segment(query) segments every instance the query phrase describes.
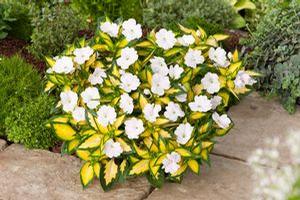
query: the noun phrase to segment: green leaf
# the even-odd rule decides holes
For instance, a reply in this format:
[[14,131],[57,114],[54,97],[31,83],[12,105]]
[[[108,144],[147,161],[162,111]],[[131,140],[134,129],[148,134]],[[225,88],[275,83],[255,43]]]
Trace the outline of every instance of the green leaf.
[[238,0],[240,1],[236,2],[234,6],[237,11],[239,11],[245,9],[256,9],[256,7],[254,3],[252,2],[250,1],[252,0]]

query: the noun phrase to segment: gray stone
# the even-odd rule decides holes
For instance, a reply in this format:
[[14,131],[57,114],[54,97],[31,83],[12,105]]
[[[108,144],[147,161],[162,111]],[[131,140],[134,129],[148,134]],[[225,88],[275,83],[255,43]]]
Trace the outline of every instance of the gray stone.
[[60,157],[62,155],[42,150],[26,150],[22,145],[11,145],[0,153],[0,200],[37,200],[44,199],[42,200],[78,199],[82,200],[89,199],[103,199],[107,200],[114,199],[141,199],[147,196],[150,191],[150,187],[145,178],[137,178],[130,180],[123,184],[119,184],[115,188],[108,192],[103,192],[98,181],[88,187],[87,189],[83,190],[80,182],[79,171],[81,164],[79,160],[72,156],[66,156]]
[[7,142],[4,140],[0,139],[0,151],[3,151],[7,146]]
[[162,189],[156,189],[149,195],[148,200],[217,200],[247,200],[251,199],[252,192],[251,171],[249,166],[243,162],[238,161],[211,155],[212,165],[210,169],[206,166],[201,168],[201,173],[199,177],[191,172],[189,172],[184,176],[181,184],[173,183],[166,183]]
[[[277,137],[284,143],[286,136],[293,130],[299,130],[294,134],[300,134],[300,108],[294,115],[290,115],[277,100],[267,100],[256,93],[253,93],[244,99],[238,105],[231,108],[229,115],[235,124],[234,128],[226,135],[224,137],[218,138],[218,142],[215,146],[215,153],[246,160],[255,149],[265,147],[265,139]],[[282,156],[285,159],[281,162],[288,162],[288,148],[285,146],[280,144]]]

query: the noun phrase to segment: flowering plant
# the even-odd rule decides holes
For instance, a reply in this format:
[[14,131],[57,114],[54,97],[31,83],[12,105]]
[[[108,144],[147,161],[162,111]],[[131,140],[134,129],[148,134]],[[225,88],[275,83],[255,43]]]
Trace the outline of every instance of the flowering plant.
[[88,41],[82,40],[68,47],[62,55],[54,58],[46,58],[50,67],[46,74],[48,81],[46,91],[57,90],[60,94],[60,101],[58,107],[62,108],[64,114],[53,117],[49,124],[55,131],[57,136],[64,141],[62,152],[76,155],[84,161],[80,174],[82,183],[85,188],[95,177],[99,178],[103,189],[108,189],[115,183],[123,180],[127,177],[145,174],[152,185],[160,187],[165,179],[173,181],[180,181],[184,172],[189,168],[196,173],[200,173],[200,163],[209,162],[209,153],[212,149],[214,144],[213,137],[225,135],[233,125],[226,112],[231,104],[239,95],[250,91],[249,86],[256,82],[250,77],[256,73],[244,70],[237,51],[227,54],[224,49],[218,47],[218,41],[224,40],[228,36],[217,34],[209,37],[203,29],[193,30],[180,26],[181,32],[176,34],[166,29],[160,29],[157,33],[153,30],[146,38],[142,38],[142,27],[132,18],[120,24],[116,24],[109,21],[102,23],[94,38]]
[[[254,172],[253,177],[255,181],[254,184],[254,199],[286,200],[295,200],[300,199],[300,132],[298,131],[292,131],[286,138],[285,142],[279,140],[279,138],[274,138],[266,140],[267,147],[263,148],[256,149],[253,153],[248,160]],[[280,146],[289,149],[289,153],[288,156],[282,154]],[[288,163],[283,164],[281,161],[284,157],[288,159]]]

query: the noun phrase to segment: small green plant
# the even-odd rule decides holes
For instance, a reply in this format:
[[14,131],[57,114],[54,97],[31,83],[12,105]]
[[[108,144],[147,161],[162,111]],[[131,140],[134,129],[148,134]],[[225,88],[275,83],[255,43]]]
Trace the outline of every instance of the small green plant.
[[55,101],[51,96],[45,95],[41,95],[23,105],[19,105],[15,110],[11,112],[5,120],[6,132],[8,140],[15,143],[19,143],[24,144],[28,148],[36,148],[47,149],[54,146],[57,140],[55,136],[51,130],[46,127],[46,121],[50,118],[51,114]]
[[77,13],[69,6],[60,4],[53,6],[47,6],[43,8],[41,13],[39,13],[34,17],[32,22],[34,27],[32,37],[31,35],[32,43],[29,49],[36,57],[41,58],[46,55],[54,55],[61,51],[64,47],[66,45],[72,42],[77,36],[79,31],[86,28],[86,23],[82,17]]
[[174,23],[179,23],[184,24],[187,19],[192,17],[199,18],[205,20],[209,23],[213,23],[221,25],[223,27],[232,27],[234,21],[236,17],[240,17],[236,12],[228,0],[189,0],[184,1],[172,0],[150,0],[145,2],[144,15],[144,23],[148,26],[152,28],[159,26],[160,27],[165,27],[170,28],[174,27]]
[[[283,92],[278,89],[278,79],[275,77],[282,77],[286,72],[282,69],[281,64],[286,62],[290,63],[291,56],[298,54],[300,49],[300,4],[295,1],[287,5],[283,4],[278,5],[267,13],[260,22],[257,27],[256,31],[252,34],[251,38],[243,42],[243,43],[254,50],[251,53],[247,55],[246,61],[249,66],[253,66],[256,71],[260,72],[263,76],[257,85],[262,92],[267,95],[278,95],[284,100],[289,99],[285,106],[290,112],[295,111],[290,104],[296,102],[294,97],[289,98],[290,92]],[[297,86],[296,82],[292,81],[293,86],[288,86],[291,88]],[[279,73],[284,73],[283,75],[279,75]],[[279,65],[280,69],[276,69]],[[275,85],[275,79],[277,83]]]
[[5,118],[16,108],[21,106],[25,103],[30,101],[41,93],[42,89],[41,78],[37,71],[33,69],[31,65],[28,64],[22,59],[18,56],[16,56],[9,58],[3,58],[0,62],[0,97],[0,133],[2,136],[5,132],[5,125],[4,127]]

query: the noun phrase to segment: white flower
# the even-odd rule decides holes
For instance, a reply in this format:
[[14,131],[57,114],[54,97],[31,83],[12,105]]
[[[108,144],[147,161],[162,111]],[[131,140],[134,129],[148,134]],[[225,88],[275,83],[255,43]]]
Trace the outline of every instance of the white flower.
[[164,58],[160,57],[153,56],[155,57],[151,59],[150,60],[151,65],[150,63],[150,65],[153,72],[154,73],[158,73],[162,75],[168,75],[169,71],[169,70],[166,63],[165,62]]
[[288,145],[290,153],[294,162],[299,165],[300,163],[300,132],[292,131],[287,138],[286,144]]
[[84,121],[85,119],[85,109],[82,107],[77,107],[73,110],[72,114],[72,118],[73,117],[75,121],[79,122],[80,121]]
[[171,86],[170,87],[170,82],[168,77],[160,74],[154,74],[152,77],[152,82],[151,91],[155,94],[159,95],[157,96],[162,96],[164,94],[164,90],[166,90],[170,88]]
[[175,79],[179,79],[184,70],[181,66],[180,68],[178,64],[175,65],[174,66],[172,65],[170,66],[169,71],[169,75],[171,78],[177,80]]
[[179,117],[183,117],[185,114],[180,107],[179,104],[177,104],[171,101],[172,102],[169,102],[166,108],[166,111],[164,112],[164,116],[168,119],[172,121],[176,121]]
[[177,139],[176,139],[178,143],[183,145],[187,143],[190,139],[193,131],[193,126],[192,126],[188,123],[183,123],[179,125],[176,129],[174,133],[177,137]]
[[109,139],[109,140],[105,142],[104,146],[104,150],[103,150],[107,157],[112,158],[120,156],[123,151],[123,150],[120,143],[119,142],[115,142],[111,139]]
[[58,73],[69,74],[74,72],[75,70],[75,68],[74,68],[72,59],[69,57],[64,56],[60,58],[56,60],[56,61],[52,69],[53,69],[54,72]]
[[199,96],[195,96],[194,101],[195,102],[190,102],[189,105],[190,109],[195,112],[197,111],[200,112],[206,112],[212,109],[212,105],[210,100],[205,95],[201,95]]
[[217,95],[212,98],[211,99],[212,109],[216,109],[218,105],[219,106],[221,104],[222,100],[223,99],[219,96]]
[[181,37],[177,38],[178,43],[179,43],[184,46],[188,46],[192,45],[195,41],[194,37],[191,35],[184,35]]
[[97,113],[98,118],[97,118],[99,122],[101,125],[106,127],[109,124],[113,124],[116,120],[117,115],[114,108],[110,106],[104,105],[100,107]]
[[162,49],[167,50],[171,48],[175,45],[176,41],[175,34],[171,31],[169,31],[165,29],[161,29],[156,33],[155,37],[156,35],[156,43],[157,43],[159,47],[164,48]]
[[155,122],[157,117],[159,117],[159,113],[161,110],[161,106],[156,104],[148,104],[150,103],[146,104],[143,110],[143,113],[145,117],[145,119],[149,121],[150,122]]
[[218,113],[214,112],[212,116],[213,120],[218,124],[218,126],[224,129],[228,128],[231,122],[230,118],[225,114],[222,114],[221,117]]
[[102,23],[100,27],[101,31],[102,31],[108,34],[112,37],[117,37],[119,29],[118,25],[114,23],[108,22],[109,21]]
[[84,104],[85,102],[90,109],[95,109],[100,103],[100,97],[98,89],[95,87],[90,87],[86,88],[81,94],[81,98],[82,97]]
[[60,96],[62,105],[63,106],[63,110],[66,112],[70,112],[74,110],[74,109],[77,105],[78,98],[77,93],[76,93],[72,91],[67,91],[65,92],[61,92]]
[[106,71],[100,68],[96,68],[93,73],[93,74],[90,75],[88,79],[89,81],[92,85],[101,84],[103,83],[103,79],[107,77],[106,73],[104,72]]
[[128,137],[130,139],[138,139],[139,135],[144,131],[143,121],[140,119],[134,118],[130,118],[132,119],[127,120],[124,122],[125,126],[125,133]]
[[179,163],[181,159],[181,157],[177,152],[173,152],[169,154],[168,153],[166,157],[162,162],[163,166],[162,167],[165,171],[167,173],[171,173],[171,174],[176,172],[180,167],[181,166],[177,163]]
[[256,79],[255,81],[249,74],[242,70],[240,70],[237,75],[234,81],[235,87],[240,88],[242,88],[246,86],[247,85],[254,85],[252,84],[256,83]]
[[215,62],[216,65],[224,68],[228,67],[230,64],[229,60],[228,60],[226,55],[226,51],[220,47],[219,47],[216,49],[215,50],[212,46],[209,51],[209,58],[214,62]]
[[203,53],[199,50],[197,50],[189,49],[184,58],[184,63],[188,66],[194,68],[196,68],[197,65],[200,64],[204,63],[204,57],[200,54]]
[[135,49],[133,48],[127,47],[121,50],[121,57],[117,59],[117,63],[123,70],[124,68],[124,70],[129,68],[129,66],[136,62],[138,59],[138,55]]
[[202,78],[201,83],[203,86],[203,87],[208,93],[213,94],[219,91],[221,86],[221,84],[220,84],[218,75],[214,73],[209,72]]
[[79,64],[84,64],[88,59],[89,61],[90,56],[94,53],[94,51],[91,47],[87,46],[88,47],[76,48],[73,53],[75,56],[74,61]]
[[140,81],[137,76],[130,73],[125,73],[121,75],[121,84],[120,86],[124,91],[129,92],[136,90],[140,84]]
[[123,22],[122,27],[122,33],[126,38],[129,41],[136,39],[139,39],[142,35],[142,30],[141,25],[136,23],[136,20],[131,18]]
[[120,107],[125,113],[130,114],[133,112],[134,107],[133,103],[133,99],[126,93],[125,93],[121,95],[120,100]]

